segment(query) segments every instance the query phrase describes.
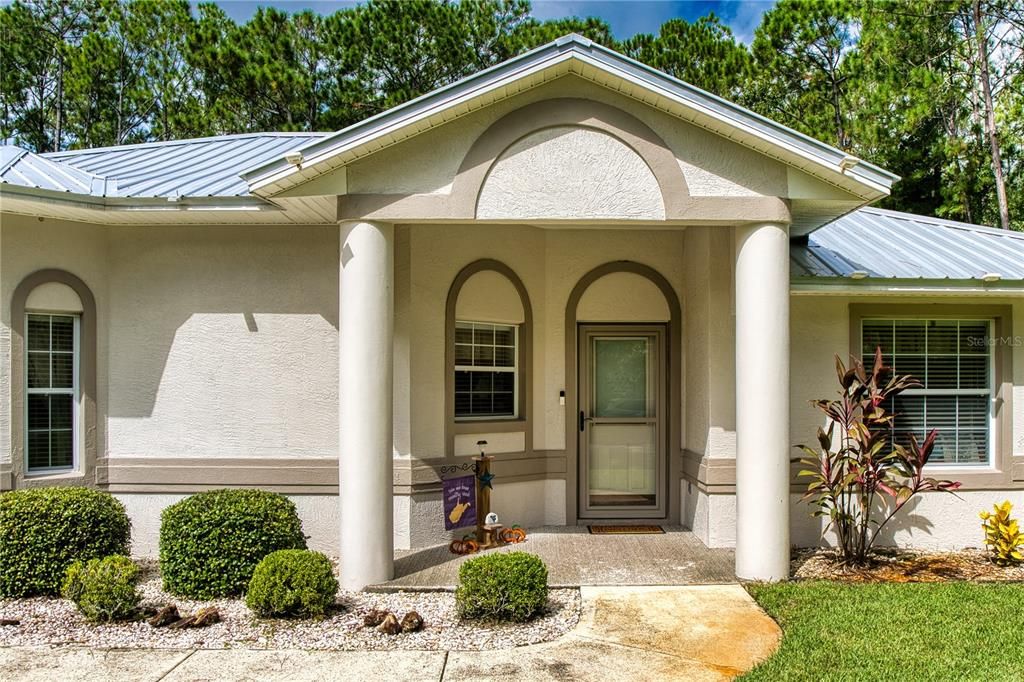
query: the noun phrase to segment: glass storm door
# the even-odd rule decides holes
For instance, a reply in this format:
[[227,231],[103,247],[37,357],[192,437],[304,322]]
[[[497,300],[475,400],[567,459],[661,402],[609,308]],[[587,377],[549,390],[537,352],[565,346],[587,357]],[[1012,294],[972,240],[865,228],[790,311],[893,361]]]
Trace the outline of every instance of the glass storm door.
[[579,378],[579,412],[580,518],[656,518],[665,516],[665,441],[664,418],[665,374],[663,362],[663,327],[651,325],[585,325],[580,327]]

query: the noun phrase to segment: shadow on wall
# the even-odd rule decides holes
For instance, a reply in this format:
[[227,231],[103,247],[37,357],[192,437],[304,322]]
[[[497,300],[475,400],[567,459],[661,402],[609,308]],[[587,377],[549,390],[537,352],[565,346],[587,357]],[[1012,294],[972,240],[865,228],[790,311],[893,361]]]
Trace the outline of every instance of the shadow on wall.
[[199,400],[216,395],[222,407],[249,394],[255,402],[286,399],[291,392],[319,390],[318,376],[336,377],[338,314],[338,230],[333,227],[181,227],[152,231],[127,228],[110,229],[108,296],[97,295],[102,307],[100,335],[106,334],[107,416],[113,418],[150,418],[161,395],[168,394],[176,401]]

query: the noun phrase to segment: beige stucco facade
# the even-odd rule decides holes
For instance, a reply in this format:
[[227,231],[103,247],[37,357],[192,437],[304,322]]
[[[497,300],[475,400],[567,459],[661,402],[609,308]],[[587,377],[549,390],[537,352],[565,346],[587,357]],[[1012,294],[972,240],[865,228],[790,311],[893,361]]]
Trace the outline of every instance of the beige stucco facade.
[[[737,453],[751,480],[786,467],[792,443],[812,441],[820,418],[807,401],[834,394],[834,355],[848,356],[858,305],[1000,311],[1006,339],[1024,339],[1024,298],[1008,296],[861,295],[787,289],[789,221],[809,206],[841,213],[865,201],[803,170],[672,115],[664,108],[571,74],[547,80],[288,189],[291,201],[307,195],[335,200],[338,220],[308,225],[109,225],[100,211],[90,220],[61,220],[52,203],[0,217],[0,490],[73,481],[110,490],[124,500],[134,521],[136,552],[154,553],[160,509],[190,492],[222,486],[262,486],[294,497],[314,547],[339,552],[339,475],[360,475],[360,457],[372,462],[371,499],[391,499],[393,546],[408,549],[444,541],[439,482],[449,469],[467,464],[481,439],[496,458],[493,506],[504,522],[530,526],[580,523],[576,336],[579,323],[655,324],[665,335],[664,523],[686,525],[709,546],[732,546],[756,496],[737,506]],[[27,477],[20,466],[23,443],[15,311],[66,309],[67,292],[48,283],[16,305],[19,285],[41,269],[72,273],[95,298],[95,357],[83,358],[96,374],[95,437],[96,465],[70,474]],[[1005,498],[1024,502],[1024,344],[999,346],[1001,387],[996,419],[997,455],[989,471],[950,472],[966,482],[962,499],[926,494],[912,512],[922,518],[896,523],[893,542],[934,546],[977,545],[972,521],[978,509]],[[519,408],[515,420],[457,421],[452,417],[452,338],[455,319],[510,324],[520,329]],[[392,382],[371,398],[391,400],[389,447],[346,453],[346,425],[376,419],[338,389],[374,379],[340,349],[349,331],[349,346],[390,341]],[[778,507],[767,520],[787,530],[771,541],[775,563],[794,544],[814,544],[821,533],[798,500],[798,485],[783,480],[769,491]],[[357,323],[341,330],[341,318],[358,307],[372,324],[364,336]],[[394,293],[364,303],[369,280]],[[370,429],[352,443],[377,443],[381,434]],[[761,450],[757,438],[767,427],[773,440]],[[742,577],[777,577],[773,570]],[[780,286],[742,284],[763,279]]]

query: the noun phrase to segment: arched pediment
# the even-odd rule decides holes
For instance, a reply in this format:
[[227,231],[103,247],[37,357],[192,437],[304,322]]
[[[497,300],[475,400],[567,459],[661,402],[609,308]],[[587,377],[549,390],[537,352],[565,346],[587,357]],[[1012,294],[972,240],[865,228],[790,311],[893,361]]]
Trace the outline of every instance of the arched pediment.
[[477,139],[465,157],[452,187],[451,200],[454,205],[473,207],[473,215],[480,219],[635,219],[662,220],[690,196],[677,160],[660,137],[636,118],[612,106],[591,99],[548,99],[522,107],[496,121]]

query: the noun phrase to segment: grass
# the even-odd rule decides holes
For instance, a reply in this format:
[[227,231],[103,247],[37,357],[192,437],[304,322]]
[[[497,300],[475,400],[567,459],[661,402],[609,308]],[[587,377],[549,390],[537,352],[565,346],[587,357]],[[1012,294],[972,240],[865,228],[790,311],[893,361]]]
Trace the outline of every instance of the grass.
[[759,604],[781,625],[785,636],[777,653],[742,678],[745,682],[762,681],[888,681],[975,680],[982,681],[1021,680],[1024,675],[1024,584],[963,583],[847,584],[831,582],[799,582],[768,585],[753,584],[746,587]]

